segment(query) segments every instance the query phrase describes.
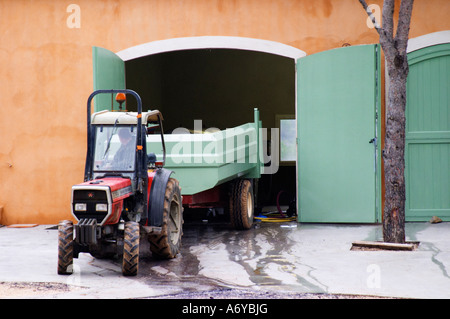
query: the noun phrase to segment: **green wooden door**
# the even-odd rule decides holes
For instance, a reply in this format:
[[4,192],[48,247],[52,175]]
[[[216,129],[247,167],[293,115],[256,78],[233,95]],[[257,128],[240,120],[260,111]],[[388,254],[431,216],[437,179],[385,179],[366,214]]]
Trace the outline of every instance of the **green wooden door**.
[[376,136],[378,127],[376,117],[379,100],[378,80],[379,76],[378,45],[363,45],[336,49],[319,53],[299,59],[297,65],[297,98],[298,176],[298,205],[300,222],[332,222],[371,223],[379,221],[380,212],[379,179],[379,163],[376,159],[379,153],[378,147],[375,142],[370,143]]
[[[103,89],[125,89],[125,68],[124,61],[114,53],[106,49],[98,47],[93,47],[93,78],[94,90]],[[94,111],[97,112],[102,110],[111,109],[111,102],[117,110],[118,103],[112,100],[110,95],[104,94],[99,94],[94,97]]]
[[407,87],[406,128],[405,162],[406,202],[406,221],[427,221],[435,215],[446,221],[450,221],[450,70],[450,44],[442,44],[421,49],[408,54],[409,69]]

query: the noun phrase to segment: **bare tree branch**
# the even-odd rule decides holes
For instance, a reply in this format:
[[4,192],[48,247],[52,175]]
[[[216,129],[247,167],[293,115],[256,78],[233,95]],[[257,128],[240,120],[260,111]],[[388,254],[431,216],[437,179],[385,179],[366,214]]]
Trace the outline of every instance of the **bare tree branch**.
[[[380,37],[380,42],[383,47],[383,42],[388,41],[393,38],[392,37],[392,22],[391,20],[390,38],[389,35],[384,28],[384,18],[385,20],[384,13],[384,5],[383,8],[383,17],[382,15],[383,22],[383,26],[382,28],[376,19],[375,15],[373,14],[371,10],[368,6],[365,0],[359,0],[364,9],[371,20],[374,26]],[[384,0],[390,2],[394,3],[394,0]]]
[[393,17],[395,5],[395,0],[385,0],[383,4],[382,14],[382,18],[383,24],[382,26],[385,32],[386,37],[389,39],[393,39]]
[[414,0],[402,0],[400,8],[398,23],[395,39],[398,45],[397,49],[400,51],[406,51],[409,33],[413,4]]
[[369,8],[365,0],[359,0],[359,1],[374,24],[379,36],[381,46],[385,54],[386,60],[393,61],[395,54],[394,42],[393,35],[393,13],[395,4],[395,0],[385,0],[383,5],[382,16],[383,26],[381,27],[376,21],[375,17]]
[[373,14],[371,10],[368,6],[365,0],[359,0],[359,1],[365,10],[372,22],[375,28],[380,35],[380,29],[381,29],[380,25],[376,19],[375,15]]

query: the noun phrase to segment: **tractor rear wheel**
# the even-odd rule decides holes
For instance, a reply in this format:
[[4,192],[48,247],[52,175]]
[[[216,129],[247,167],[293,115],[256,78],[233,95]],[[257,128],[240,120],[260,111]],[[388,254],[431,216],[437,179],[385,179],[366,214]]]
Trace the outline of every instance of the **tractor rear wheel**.
[[138,270],[139,256],[139,247],[140,231],[139,224],[133,221],[129,221],[125,223],[124,232],[124,243],[123,254],[122,271],[123,275],[128,276],[133,276],[137,275]]
[[246,179],[242,179],[234,183],[232,189],[232,193],[230,197],[230,218],[232,225],[235,229],[241,230],[245,230],[250,229],[253,224],[254,214],[254,202],[253,189],[251,181]]
[[64,220],[59,223],[58,228],[58,274],[64,275],[67,274],[71,274],[73,271],[73,225],[72,221]]
[[175,258],[179,251],[181,244],[181,238],[183,233],[182,198],[179,183],[175,178],[170,178],[167,184],[165,192],[164,201],[163,221],[160,234],[150,234],[148,238],[150,245],[150,249],[153,255],[158,258],[169,259]]

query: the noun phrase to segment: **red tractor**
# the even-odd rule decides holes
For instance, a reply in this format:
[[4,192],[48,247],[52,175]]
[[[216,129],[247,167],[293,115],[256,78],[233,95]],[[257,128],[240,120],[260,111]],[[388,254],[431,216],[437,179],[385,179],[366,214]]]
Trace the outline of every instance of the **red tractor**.
[[[87,149],[84,182],[73,186],[71,204],[72,214],[78,223],[66,220],[59,223],[58,230],[58,274],[72,274],[73,258],[78,258],[79,253],[88,253],[97,258],[108,258],[122,255],[122,274],[129,276],[136,275],[138,271],[140,237],[147,237],[153,255],[162,258],[175,258],[180,249],[183,222],[182,209],[182,199],[178,181],[171,177],[172,171],[163,168],[165,159],[165,148],[161,113],[157,111],[142,112],[142,102],[138,94],[131,90],[97,90],[90,95],[87,104]],[[100,111],[91,115],[91,102],[96,94],[116,94],[116,100],[120,105],[120,111]],[[147,153],[146,140],[147,135],[160,133],[163,152],[163,159],[158,162],[154,153]],[[133,95],[137,102],[137,112],[121,111],[126,94]]]

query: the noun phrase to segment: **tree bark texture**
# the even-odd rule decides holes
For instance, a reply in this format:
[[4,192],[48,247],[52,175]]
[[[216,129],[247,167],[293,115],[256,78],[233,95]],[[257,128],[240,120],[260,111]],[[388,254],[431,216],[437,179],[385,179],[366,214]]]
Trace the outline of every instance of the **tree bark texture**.
[[389,84],[388,95],[388,104],[386,110],[386,121],[385,144],[383,155],[385,175],[385,202],[383,216],[383,240],[386,242],[403,243],[405,240],[405,183],[404,174],[405,162],[404,158],[405,142],[405,108],[395,107],[398,105],[406,105],[406,75],[408,72],[407,66],[406,68],[390,70],[391,73],[396,73]]
[[380,37],[380,43],[385,55],[389,85],[387,95],[385,145],[383,152],[385,183],[385,202],[383,214],[383,240],[386,242],[405,243],[405,202],[406,198],[404,173],[405,165],[404,155],[405,145],[405,131],[406,85],[408,72],[407,49],[408,38],[413,4],[413,0],[401,0],[397,29],[394,38],[393,23],[395,0],[384,0],[382,13],[383,27],[380,26],[364,0],[359,0],[371,19]]

